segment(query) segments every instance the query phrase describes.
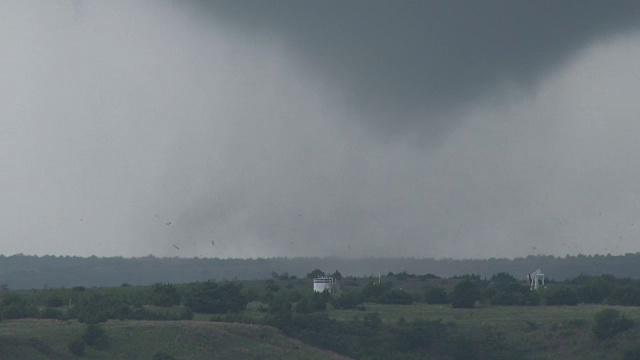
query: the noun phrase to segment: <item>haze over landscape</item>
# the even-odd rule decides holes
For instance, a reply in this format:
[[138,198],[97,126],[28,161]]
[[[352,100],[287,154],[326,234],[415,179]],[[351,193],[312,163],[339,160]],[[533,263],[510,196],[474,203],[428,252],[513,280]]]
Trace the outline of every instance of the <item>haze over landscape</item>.
[[139,1],[0,1],[0,186],[4,195],[0,207],[0,253],[45,255],[252,257],[291,256],[476,258],[637,252],[640,232],[640,101],[640,3],[632,1],[598,2],[495,2],[237,1]]

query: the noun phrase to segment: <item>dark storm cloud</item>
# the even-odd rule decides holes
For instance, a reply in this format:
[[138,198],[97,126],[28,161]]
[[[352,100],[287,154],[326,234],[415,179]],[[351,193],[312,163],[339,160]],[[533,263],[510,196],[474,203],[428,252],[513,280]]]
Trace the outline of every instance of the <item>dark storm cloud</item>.
[[292,46],[292,54],[344,89],[345,100],[352,108],[365,114],[365,118],[392,131],[414,124],[420,127],[429,124],[429,131],[448,126],[437,122],[452,120],[452,110],[459,111],[471,103],[491,97],[504,86],[514,85],[527,91],[577,51],[594,40],[638,25],[640,21],[640,2],[634,1],[341,1],[246,1],[230,0],[207,3],[205,13],[251,37],[274,31]]
[[[248,257],[269,256],[361,256],[508,257],[539,253],[563,254],[637,251],[640,217],[640,162],[638,145],[640,102],[640,35],[632,30],[638,14],[635,3],[559,2],[478,3],[446,2],[216,2],[197,7],[192,2],[126,1],[0,2],[0,169],[0,187],[5,197],[0,208],[0,252],[5,253]],[[427,140],[428,146],[415,146],[413,139]]]

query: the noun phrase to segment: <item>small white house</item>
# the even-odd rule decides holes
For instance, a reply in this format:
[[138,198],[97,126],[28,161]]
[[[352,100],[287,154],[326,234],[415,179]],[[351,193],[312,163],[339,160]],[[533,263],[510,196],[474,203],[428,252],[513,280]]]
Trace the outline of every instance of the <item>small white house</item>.
[[313,280],[313,288],[314,292],[321,292],[328,291],[331,293],[333,293],[336,282],[334,278],[332,277],[319,277],[314,279]]

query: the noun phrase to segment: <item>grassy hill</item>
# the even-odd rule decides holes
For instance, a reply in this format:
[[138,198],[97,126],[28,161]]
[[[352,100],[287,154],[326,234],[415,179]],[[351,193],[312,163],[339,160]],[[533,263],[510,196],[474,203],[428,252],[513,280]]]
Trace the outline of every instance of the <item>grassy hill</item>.
[[[354,310],[336,310],[331,308],[328,312],[330,317],[337,320],[346,321],[355,317],[362,317],[371,312],[378,313],[383,323],[394,324],[399,321],[438,320],[458,326],[461,332],[471,338],[485,336],[508,348],[511,353],[516,354],[518,359],[566,359],[595,360],[610,359],[615,360],[630,359],[623,354],[630,349],[638,349],[637,341],[640,337],[640,307],[625,307],[594,305],[563,306],[490,306],[471,309],[455,309],[448,305],[430,305],[422,303],[415,303],[411,305],[394,305],[366,304],[366,312]],[[626,318],[634,320],[635,324],[631,329],[605,340],[598,340],[593,333],[594,318],[597,313],[606,308],[618,309]],[[631,359],[640,359],[640,357],[631,357]]]
[[[216,359],[348,359],[331,352],[314,348],[285,336],[277,329],[266,326],[243,324],[196,321],[109,321],[104,325],[110,346],[104,350],[97,350],[88,346],[82,359],[126,359],[137,360],[152,359],[153,354],[160,351],[173,355],[178,360]],[[22,360],[81,359],[71,355],[66,345],[82,333],[86,325],[73,321],[21,319],[0,322],[0,360]]]

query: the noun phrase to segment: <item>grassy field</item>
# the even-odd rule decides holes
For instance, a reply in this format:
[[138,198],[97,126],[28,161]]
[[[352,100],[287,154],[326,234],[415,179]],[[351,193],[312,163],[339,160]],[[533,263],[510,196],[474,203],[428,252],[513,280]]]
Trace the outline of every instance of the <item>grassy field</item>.
[[[264,326],[194,321],[110,321],[104,324],[110,346],[104,350],[97,350],[88,346],[82,359],[151,359],[154,352],[163,351],[172,355],[181,360],[214,359],[345,359],[338,355],[308,346],[283,335],[276,329]],[[73,321],[62,321],[24,319],[0,322],[0,360],[80,359],[71,355],[66,345],[83,332],[84,325]]]
[[365,303],[366,312],[355,310],[341,310],[329,309],[329,317],[339,320],[349,320],[368,312],[378,312],[383,322],[395,322],[402,317],[406,320],[441,320],[445,322],[451,322],[465,326],[490,326],[511,327],[525,325],[529,323],[535,323],[546,325],[578,320],[591,321],[597,311],[607,308],[615,308],[622,312],[628,317],[640,322],[640,307],[628,307],[593,305],[569,306],[490,306],[471,309],[455,309],[448,305],[431,305],[423,303],[415,303],[411,305],[388,305]]
[[[549,306],[521,307],[495,306],[470,309],[455,309],[448,305],[431,305],[420,303],[411,305],[390,305],[366,304],[366,311],[328,309],[328,315],[333,319],[345,321],[372,313],[378,313],[384,323],[394,324],[400,320],[439,320],[457,325],[462,333],[472,336],[479,334],[500,340],[503,345],[516,350],[522,359],[623,359],[623,352],[636,343],[640,336],[640,307],[615,307],[637,323],[634,328],[605,341],[598,341],[591,332],[595,313],[607,307],[590,305],[553,307]],[[155,352],[164,351],[180,359],[341,359],[336,354],[308,346],[285,336],[278,330],[268,326],[205,321],[211,316],[198,314],[194,321],[110,321],[104,324],[110,346],[102,351],[88,346],[83,359],[150,359]],[[70,355],[66,345],[83,332],[85,325],[72,321],[23,319],[0,322],[0,360],[18,360],[79,359]],[[258,311],[260,303],[251,303],[243,316],[247,318],[258,318],[263,314]]]
[[[448,305],[431,305],[420,303],[411,305],[392,305],[366,304],[366,311],[329,309],[329,317],[339,320],[349,320],[355,317],[361,317],[371,312],[377,312],[384,323],[394,323],[402,318],[408,321],[417,320],[437,320],[458,325],[463,331],[471,336],[482,333],[501,340],[504,345],[519,352],[522,359],[591,359],[595,360],[608,359],[623,359],[623,352],[636,344],[640,338],[640,307],[624,307],[591,305],[569,306],[493,306],[470,309],[455,309]],[[597,340],[591,331],[595,314],[606,308],[615,308],[636,323],[632,329],[605,341]]]

